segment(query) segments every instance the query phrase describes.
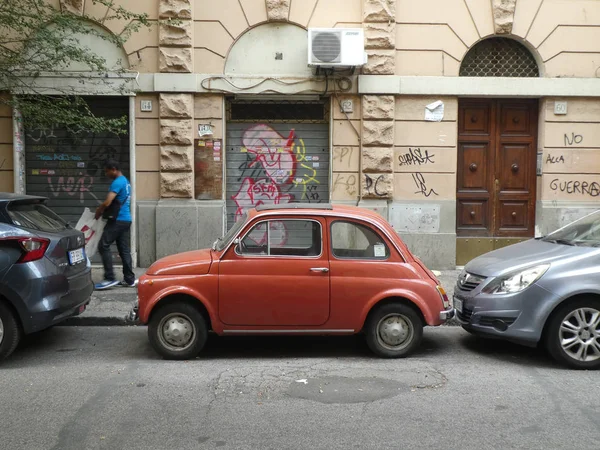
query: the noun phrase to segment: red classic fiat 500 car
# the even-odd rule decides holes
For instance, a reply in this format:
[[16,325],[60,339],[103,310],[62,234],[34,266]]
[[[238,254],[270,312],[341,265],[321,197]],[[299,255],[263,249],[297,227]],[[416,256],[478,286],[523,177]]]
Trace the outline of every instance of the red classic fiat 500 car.
[[168,359],[187,359],[196,357],[205,344],[209,330],[220,335],[347,335],[364,331],[371,351],[382,357],[405,357],[420,344],[424,325],[437,326],[452,317],[454,312],[439,281],[408,249],[390,225],[376,213],[355,207],[323,205],[288,204],[256,207],[240,218],[225,236],[217,240],[210,249],[186,252],[158,260],[138,282],[139,301],[134,316],[147,325],[150,343],[159,354]]

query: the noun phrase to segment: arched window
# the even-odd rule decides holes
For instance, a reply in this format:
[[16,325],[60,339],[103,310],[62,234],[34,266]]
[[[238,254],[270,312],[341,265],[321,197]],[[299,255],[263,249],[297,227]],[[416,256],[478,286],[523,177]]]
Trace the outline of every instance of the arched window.
[[462,62],[459,75],[469,77],[539,77],[539,69],[536,60],[526,47],[513,39],[496,37],[484,40],[478,43],[472,48],[468,52]]

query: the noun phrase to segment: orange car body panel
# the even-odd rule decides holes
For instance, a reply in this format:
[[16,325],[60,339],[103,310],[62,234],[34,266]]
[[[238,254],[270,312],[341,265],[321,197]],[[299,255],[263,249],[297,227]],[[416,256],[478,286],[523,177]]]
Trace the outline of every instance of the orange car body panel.
[[[391,226],[376,213],[355,207],[334,206],[331,210],[313,209],[248,211],[248,219],[238,235],[242,236],[257,223],[264,220],[304,219],[319,222],[322,232],[322,247],[320,255],[311,257],[250,256],[237,254],[234,243],[220,251],[202,250],[170,256],[157,261],[140,280],[138,287],[140,323],[148,323],[152,310],[164,299],[177,295],[185,295],[201,302],[210,316],[212,329],[218,334],[232,333],[260,333],[311,332],[327,334],[352,334],[362,329],[369,312],[380,301],[394,297],[401,297],[413,303],[421,312],[427,325],[441,325],[440,312],[446,310],[437,288],[439,282],[431,272],[414,257]],[[353,222],[369,228],[383,240],[391,253],[386,260],[352,259],[339,259],[332,255],[330,243],[330,231],[332,223],[339,220]],[[329,272],[312,271],[315,267]]]

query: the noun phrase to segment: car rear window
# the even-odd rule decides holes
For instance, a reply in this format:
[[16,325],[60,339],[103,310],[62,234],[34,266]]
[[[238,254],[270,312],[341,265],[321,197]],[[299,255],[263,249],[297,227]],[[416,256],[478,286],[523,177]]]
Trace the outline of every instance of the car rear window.
[[47,232],[64,231],[67,227],[67,223],[46,206],[39,203],[28,203],[24,204],[8,204],[7,211],[9,216],[15,225],[25,228],[30,229]]

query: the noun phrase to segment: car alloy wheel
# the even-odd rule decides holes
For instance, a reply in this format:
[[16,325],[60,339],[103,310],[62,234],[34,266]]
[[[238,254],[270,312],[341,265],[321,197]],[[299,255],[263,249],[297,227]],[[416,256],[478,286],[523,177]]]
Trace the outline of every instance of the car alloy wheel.
[[2,344],[4,337],[4,324],[1,318],[0,319],[0,345]]
[[559,331],[560,344],[564,352],[571,358],[577,361],[584,362],[592,362],[600,360],[600,311],[594,308],[584,307],[571,311],[562,321]]
[[165,316],[161,321],[159,325],[159,338],[164,346],[173,351],[181,351],[186,350],[192,344],[196,333],[196,329],[191,319],[184,314],[178,313],[172,313]]

